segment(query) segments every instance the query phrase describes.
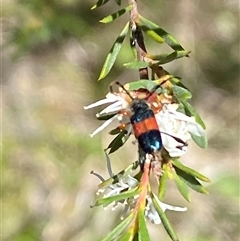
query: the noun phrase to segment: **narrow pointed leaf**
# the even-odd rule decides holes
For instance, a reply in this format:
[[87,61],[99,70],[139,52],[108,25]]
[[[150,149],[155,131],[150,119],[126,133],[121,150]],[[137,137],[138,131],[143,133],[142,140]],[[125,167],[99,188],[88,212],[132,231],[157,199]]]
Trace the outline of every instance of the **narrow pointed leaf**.
[[178,160],[174,160],[173,162],[172,160],[172,164],[179,169],[188,174],[195,177],[200,180],[206,182],[210,182],[210,179],[196,171],[184,165]]
[[[205,130],[206,128],[206,127],[203,121],[197,112],[194,108],[187,100],[188,99],[192,97],[191,93],[186,89],[183,87],[181,87],[176,85],[174,86],[173,87],[173,91],[174,95],[177,99],[182,105],[184,107],[185,113],[186,115],[190,116],[194,116],[197,123],[201,125]],[[198,144],[197,141],[196,144]]]
[[181,102],[183,105],[185,109],[186,114],[189,116],[194,116],[196,120],[196,122],[200,124],[205,130],[206,128],[206,127],[203,121],[197,112],[190,103],[185,100],[181,101]]
[[140,209],[138,215],[138,241],[150,241],[150,238],[146,224],[146,221],[144,213],[144,209]]
[[186,182],[186,183],[190,188],[199,193],[205,194],[209,194],[209,193],[206,189],[206,188],[202,186],[203,185],[196,180],[196,179],[191,177],[192,180],[188,180],[184,179]]
[[116,3],[120,6],[121,6],[121,0],[115,0]]
[[99,115],[96,116],[98,120],[107,120],[111,118],[117,114],[115,113],[111,114],[107,114],[98,116]]
[[126,191],[117,195],[108,197],[106,198],[101,198],[97,200],[94,206],[99,206],[104,205],[102,206],[108,205],[113,202],[121,201],[134,196],[139,194],[140,191],[139,191],[138,187],[135,188],[128,191]]
[[156,86],[156,82],[142,79],[140,80],[131,82],[127,84],[127,89],[130,91],[142,89],[148,89],[146,90],[150,91]]
[[168,173],[168,167],[167,165],[163,165],[163,173],[160,177],[159,184],[158,193],[158,197],[161,202],[165,196],[166,191],[166,187],[168,176],[167,171]]
[[121,236],[123,237],[121,237],[116,241],[132,241],[133,240],[134,232],[133,234],[134,230],[133,229],[129,229],[126,233]]
[[181,179],[184,180],[184,181],[189,187],[197,192],[205,194],[208,194],[207,190],[206,190],[196,178],[189,174],[188,174],[185,172],[181,170],[176,167],[175,168],[176,172]]
[[131,5],[127,6],[127,7],[120,10],[112,14],[107,16],[101,20],[99,21],[102,23],[109,23],[118,18],[127,12],[128,12],[132,9],[132,5]]
[[124,145],[124,144],[128,139],[130,135],[128,134],[127,130],[122,130],[118,136],[113,139],[113,140],[106,149],[111,149],[109,150],[109,154],[110,154],[114,152],[120,148],[120,147]]
[[129,27],[129,21],[125,26],[124,28],[114,43],[105,61],[99,77],[98,80],[100,80],[104,78],[109,73],[115,62],[121,48],[123,42],[128,31]]
[[100,0],[90,9],[92,10],[97,8],[107,3],[109,0]]
[[177,173],[173,172],[172,172],[176,185],[179,191],[185,199],[189,202],[190,202],[190,199],[188,187],[186,183],[179,177]]
[[178,238],[174,230],[173,229],[173,228],[167,217],[161,208],[153,195],[151,195],[153,202],[155,208],[159,215],[163,225],[168,234],[173,241],[178,241]]
[[207,148],[208,144],[208,143],[207,139],[205,135],[203,136],[197,136],[191,133],[190,133],[193,140],[198,146],[204,149]]
[[176,85],[181,87],[187,90],[189,89],[182,83],[180,78],[178,77],[174,77],[174,76],[170,79],[173,84],[177,84]]
[[[134,236],[133,239],[130,239],[129,241],[138,241],[138,232],[135,232],[135,234]],[[132,238],[132,237],[131,237]]]
[[[149,37],[151,37],[155,42],[156,40],[156,42],[161,44],[165,42],[163,38],[158,34],[157,35],[156,31],[150,29],[146,29],[145,31]],[[145,28],[143,29],[142,27],[143,31]]]
[[[140,15],[137,21],[137,22],[143,31],[146,32],[153,31],[159,38],[160,39],[162,38],[170,47],[176,51],[180,51],[185,49],[179,44],[177,40],[176,40],[167,32],[161,28],[156,24],[149,20],[141,16]],[[154,39],[155,40],[154,36],[149,35]],[[158,40],[157,42],[159,42]]]
[[183,101],[189,99],[193,98],[192,97],[192,94],[186,89],[182,87],[176,85],[172,87],[172,88],[174,95],[178,100],[179,101]]
[[150,66],[150,63],[142,61],[135,61],[133,62],[125,63],[124,66],[129,69],[138,69],[145,68]]
[[148,55],[146,56],[153,60],[158,60],[157,64],[161,65],[164,64],[168,63],[176,59],[188,56],[188,54],[191,52],[189,51],[176,51],[170,54],[153,55]]
[[138,162],[137,161],[133,163],[123,170],[117,174],[102,182],[97,186],[100,188],[104,188],[112,184],[114,184],[118,182],[119,182],[120,179],[123,179],[129,175],[134,169],[135,171],[138,166]]
[[115,135],[119,134],[122,130],[122,128],[121,130],[118,126],[117,128],[113,129],[108,133],[111,135]]
[[118,235],[122,235],[120,234],[125,230],[132,220],[133,219],[133,215],[131,214],[126,218],[116,227],[102,240],[100,241],[111,241],[120,236]]

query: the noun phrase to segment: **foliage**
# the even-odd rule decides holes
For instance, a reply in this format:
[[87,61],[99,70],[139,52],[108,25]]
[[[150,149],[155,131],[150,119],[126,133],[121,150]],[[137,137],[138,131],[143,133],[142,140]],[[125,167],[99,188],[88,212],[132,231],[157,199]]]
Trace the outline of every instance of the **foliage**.
[[[127,35],[112,70],[104,81],[96,82],[104,57],[125,24],[127,14],[123,15],[111,24],[107,25],[96,22],[112,12],[118,12],[118,5],[111,1],[106,5],[91,12],[90,8],[94,1],[50,0],[13,0],[2,2],[2,86],[2,187],[2,237],[4,241],[47,240],[65,241],[82,240],[98,240],[119,223],[119,208],[113,212],[109,208],[103,211],[101,207],[90,209],[88,203],[93,203],[96,181],[89,173],[93,169],[104,173],[105,167],[103,160],[102,149],[107,147],[106,141],[112,138],[104,133],[94,138],[89,138],[89,133],[96,124],[91,111],[83,111],[82,106],[105,95],[109,80],[116,79],[124,83],[131,80],[137,81],[135,63],[129,50]],[[213,181],[206,187],[211,195],[205,196],[190,191],[192,203],[187,205],[189,210],[183,214],[167,211],[166,214],[181,239],[197,241],[203,240],[214,241],[237,240],[239,236],[239,159],[239,111],[237,107],[239,92],[239,55],[238,1],[191,1],[186,4],[181,1],[151,1],[143,0],[138,2],[141,9],[141,14],[181,39],[181,45],[191,51],[190,57],[164,64],[164,68],[178,76],[184,76],[184,80],[176,78],[171,79],[185,89],[191,90],[192,97],[191,104],[199,113],[206,123],[209,146],[207,152],[191,144],[190,151],[181,158],[181,162],[206,174]],[[110,156],[115,170],[121,170],[132,161],[134,146],[130,144],[131,138],[124,146]],[[160,185],[167,185],[167,192],[161,196],[153,185],[153,191],[169,203],[183,205],[185,201],[178,192],[171,177],[163,174]],[[160,45],[145,32],[148,49],[151,54],[158,53],[153,59],[162,61],[167,55],[170,59],[177,55],[165,44]],[[149,235],[154,240],[168,240],[167,234],[161,225],[155,225],[148,222],[146,226],[156,230]],[[129,70],[122,67],[123,63],[131,63]],[[150,65],[142,60],[142,68]],[[149,81],[149,91],[155,85]],[[184,112],[184,108],[179,106],[178,111]]]
[[[99,132],[115,119],[122,120],[124,115],[125,107],[116,107],[126,105],[121,103],[125,101],[124,94],[131,98],[134,104],[132,93],[137,94],[137,99],[144,99],[153,105],[159,105],[159,111],[162,112],[164,97],[170,104],[177,105],[181,112],[175,112],[179,119],[178,122],[190,121],[189,117],[194,118],[197,122],[193,124],[198,131],[188,130],[197,145],[203,148],[207,148],[207,143],[203,128],[205,129],[205,125],[198,113],[189,102],[192,96],[188,89],[183,85],[180,79],[168,73],[161,65],[175,60],[179,58],[189,57],[190,51],[186,51],[174,37],[156,24],[140,15],[137,8],[137,3],[133,0],[129,0],[126,7],[102,19],[100,23],[109,23],[127,13],[131,16],[113,44],[106,58],[99,76],[98,80],[104,79],[112,69],[127,35],[129,35],[130,43],[134,58],[133,62],[125,63],[124,66],[130,69],[135,69],[139,71],[140,79],[136,81],[132,81],[124,86],[116,82],[122,89],[126,93],[112,91],[112,84],[110,87],[110,92],[105,99],[84,108],[88,109],[106,103],[114,103],[97,114],[98,119],[106,120],[106,122],[93,133],[92,136]],[[186,200],[190,202],[188,187],[200,193],[208,193],[198,180],[209,182],[209,179],[196,171],[181,164],[179,158],[182,154],[180,151],[177,158],[173,158],[175,155],[163,144],[163,150],[159,153],[151,153],[150,157],[140,149],[142,148],[139,144],[139,160],[136,164],[140,166],[140,171],[133,180],[134,185],[127,179],[132,177],[130,172],[125,170],[113,177],[109,171],[111,178],[103,181],[99,186],[99,192],[105,193],[104,196],[96,201],[95,206],[107,206],[110,204],[118,205],[118,203],[124,203],[129,209],[118,226],[111,231],[103,241],[118,240],[150,240],[146,222],[146,218],[156,223],[158,218],[162,223],[172,241],[177,241],[178,238],[170,222],[162,210],[161,205],[165,205],[159,200],[163,200],[167,189],[166,183],[167,179],[173,179],[180,193]],[[116,151],[125,144],[131,133],[126,127],[129,123],[120,122],[120,126],[110,131],[110,134],[117,135],[105,150],[110,154]],[[167,54],[156,53],[152,54],[147,53],[143,35],[144,32],[153,40],[161,44],[165,43],[175,51]],[[154,176],[159,184],[158,193],[158,197],[153,193],[150,182],[150,171],[161,173]],[[175,137],[169,134],[174,132],[173,130],[168,133],[162,133],[168,135],[177,142],[183,144],[180,149],[186,147],[186,141],[181,140],[180,135]],[[92,8],[93,9],[100,7],[108,2],[99,0]],[[155,91],[157,95],[155,102],[151,102],[150,98]],[[144,97],[139,97],[142,91],[149,91]],[[156,171],[154,166],[160,161],[160,169]],[[136,169],[136,165],[132,165],[132,171]],[[106,191],[107,187],[111,190],[108,194]],[[152,208],[155,213],[150,215],[148,212],[152,212]],[[108,162],[111,160],[106,153]],[[122,130],[121,125],[125,126]],[[117,3],[121,5],[121,1]],[[157,120],[157,113],[155,117]],[[149,206],[151,202],[152,207]]]

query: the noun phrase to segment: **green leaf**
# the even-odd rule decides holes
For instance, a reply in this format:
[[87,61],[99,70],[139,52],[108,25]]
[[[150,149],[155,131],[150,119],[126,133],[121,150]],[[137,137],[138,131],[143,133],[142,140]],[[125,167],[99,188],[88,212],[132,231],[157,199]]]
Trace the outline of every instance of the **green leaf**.
[[116,3],[120,6],[121,6],[121,0],[115,0]]
[[145,210],[141,208],[138,213],[138,241],[150,241],[150,238],[146,224],[145,214]]
[[135,61],[133,62],[125,63],[124,66],[129,69],[139,69],[149,67],[149,63],[148,62],[140,61]]
[[111,135],[115,135],[119,134],[122,130],[122,128],[121,130],[118,126],[117,128],[113,129],[108,133]]
[[[143,31],[147,33],[148,36],[152,38],[156,42],[161,44],[165,42],[165,41],[160,34],[155,30],[159,27],[158,26],[149,20],[144,18],[143,17],[139,15],[139,20],[136,21]],[[154,28],[152,24],[156,25],[154,26]]]
[[179,102],[183,101],[187,99],[191,99],[192,98],[192,94],[186,89],[182,87],[176,85],[172,87],[173,92],[175,97],[177,98]]
[[129,28],[129,21],[125,26],[124,28],[114,43],[105,61],[102,69],[100,73],[100,75],[98,79],[99,80],[103,79],[110,71],[115,62],[121,48],[121,47]]
[[109,0],[100,0],[90,9],[92,10],[97,8],[107,3]]
[[179,191],[185,199],[189,202],[190,202],[190,199],[188,187],[184,181],[178,176],[178,174],[173,171],[172,174],[174,178],[176,185]]
[[193,107],[193,106],[186,101],[187,100],[182,100],[181,102],[183,105],[185,109],[186,114],[189,116],[194,116],[196,120],[197,123],[201,125],[205,130],[206,128],[206,127],[203,121],[197,112]]
[[[156,33],[156,31],[150,29],[146,29],[145,31],[147,34],[149,36],[158,43],[162,44],[163,43],[165,42],[163,38],[159,36],[160,35]],[[142,29],[144,30],[143,27]]]
[[108,197],[106,198],[101,198],[97,200],[94,206],[99,206],[104,205],[102,206],[108,205],[113,202],[117,202],[120,201],[128,199],[126,198],[134,197],[134,196],[139,194],[140,191],[139,190],[137,186],[136,188],[130,189],[132,190],[125,191],[117,195]]
[[134,230],[133,229],[129,229],[126,233],[121,236],[117,241],[131,241],[135,239],[133,239],[134,233],[133,234]]
[[133,214],[131,214],[126,218],[116,227],[106,236],[108,237],[106,237],[101,241],[111,241],[118,237],[127,227],[129,225],[133,218]]
[[176,59],[188,56],[188,54],[191,52],[189,51],[176,51],[170,54],[153,55],[148,55],[146,56],[153,60],[158,60],[157,64],[161,65],[164,64],[168,63]]
[[137,90],[142,89],[148,89],[146,90],[150,91],[157,85],[156,82],[142,79],[140,80],[128,83],[128,87],[127,85],[129,91]]
[[160,177],[158,191],[158,196],[159,200],[163,200],[163,199],[165,196],[166,191],[166,187],[168,176],[168,174],[167,165],[163,165],[163,173]]
[[120,10],[112,14],[107,16],[101,20],[99,21],[102,23],[109,23],[118,18],[127,12],[128,12],[132,9],[132,5],[131,5],[127,6],[127,7]]
[[186,173],[197,178],[198,179],[205,182],[211,182],[210,179],[196,171],[184,165],[177,159],[173,160],[175,161],[172,161],[173,166],[176,167]]
[[113,139],[113,140],[106,149],[110,149],[109,154],[113,153],[114,152],[120,148],[120,147],[124,145],[124,144],[128,139],[130,135],[131,134],[128,134],[127,130],[122,130],[118,136]]
[[100,120],[107,120],[111,118],[117,114],[115,113],[111,114],[107,114],[98,116],[100,115],[96,115],[97,119]]
[[[189,100],[192,96],[191,94],[186,88],[175,85],[173,88],[172,87],[174,95],[184,108],[184,111],[186,115],[190,116],[194,116],[197,123],[201,125],[205,130],[206,128],[206,127],[203,121],[197,112],[194,108],[187,100],[188,98]],[[203,139],[199,140],[196,140],[196,144],[200,144],[199,147],[207,145],[206,140]]]
[[[130,241],[138,241],[138,232],[135,232],[133,239],[127,240]],[[131,238],[132,238],[132,237],[131,236]]]
[[207,148],[208,144],[208,143],[207,139],[205,135],[203,136],[198,136],[191,133],[190,133],[193,140],[198,146],[204,149]]
[[138,161],[136,161],[120,172],[112,177],[111,177],[108,179],[104,181],[97,186],[100,188],[104,188],[112,184],[114,184],[118,182],[119,182],[120,179],[124,179],[126,177],[131,173],[132,173],[132,171],[137,169],[138,165]]
[[174,230],[173,229],[173,228],[167,217],[159,205],[157,201],[153,195],[151,193],[151,195],[153,202],[155,208],[159,215],[163,225],[168,234],[173,241],[178,241],[178,238]]
[[[158,86],[158,89],[155,91],[158,93],[164,93],[162,92],[167,90],[163,88],[158,84],[160,79],[154,80],[156,81],[151,81],[147,79],[142,79],[140,80],[134,81],[127,84],[125,86],[128,91],[133,91],[141,89],[149,90],[147,91],[151,92],[157,84]],[[165,79],[170,78],[170,75],[168,75]]]
[[[141,16],[139,16],[139,18],[137,21],[137,22],[143,31],[148,33],[149,34],[150,32],[150,37],[152,37],[155,41],[163,43],[163,39],[170,47],[176,51],[180,51],[185,49],[179,44],[177,40],[176,40],[168,33],[157,25],[151,21]],[[154,32],[154,34],[151,33]]]
[[188,90],[188,88],[183,84],[182,83],[180,80],[182,80],[178,77],[171,76],[173,77],[169,80],[172,82],[172,83],[185,89]]
[[184,180],[184,181],[189,187],[197,192],[205,194],[209,194],[208,193],[206,190],[196,178],[189,174],[176,167],[175,168],[177,175],[179,175],[182,180]]

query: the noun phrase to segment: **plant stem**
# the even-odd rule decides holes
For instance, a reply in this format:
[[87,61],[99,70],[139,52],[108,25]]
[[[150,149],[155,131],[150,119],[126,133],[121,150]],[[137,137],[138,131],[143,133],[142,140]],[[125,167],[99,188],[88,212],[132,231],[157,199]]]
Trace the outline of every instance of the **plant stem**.
[[[137,60],[139,61],[143,61],[145,56],[147,52],[146,49],[142,32],[141,28],[136,24],[136,20],[139,16],[137,7],[137,3],[136,0],[129,0],[129,5],[131,5],[133,6],[131,10],[130,11],[130,25],[132,33],[133,41],[134,42],[130,44],[132,44],[135,46],[137,54]],[[141,79],[148,79],[148,67],[139,69],[140,80]]]

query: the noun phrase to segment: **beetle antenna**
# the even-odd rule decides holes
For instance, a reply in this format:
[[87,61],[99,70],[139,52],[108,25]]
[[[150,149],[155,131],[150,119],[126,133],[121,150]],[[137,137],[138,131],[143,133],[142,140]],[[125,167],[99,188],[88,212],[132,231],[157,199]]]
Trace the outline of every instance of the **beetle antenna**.
[[151,97],[151,96],[157,89],[161,87],[161,85],[163,85],[167,80],[168,82],[168,79],[162,82],[162,83],[155,86],[153,88],[149,93],[146,98],[146,100]]
[[163,134],[167,135],[171,137],[178,142],[184,145],[181,147],[185,146],[188,146],[188,143],[183,141],[182,139],[175,136],[169,134],[165,132],[162,132],[161,130],[161,134]]

